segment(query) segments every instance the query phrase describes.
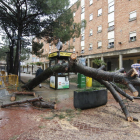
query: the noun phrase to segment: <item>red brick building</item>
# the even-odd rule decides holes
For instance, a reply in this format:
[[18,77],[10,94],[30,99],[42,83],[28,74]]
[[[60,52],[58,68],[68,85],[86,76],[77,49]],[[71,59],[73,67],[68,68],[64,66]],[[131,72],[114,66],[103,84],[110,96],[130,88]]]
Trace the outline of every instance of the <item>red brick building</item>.
[[[77,53],[78,56],[84,56],[87,60],[87,65],[91,67],[97,67],[93,64],[92,60],[96,58],[104,60],[107,64],[107,70],[114,70],[123,67],[127,70],[131,68],[131,64],[135,63],[140,62],[140,0],[85,0],[81,0],[81,4],[78,10],[73,14],[75,22],[80,22],[85,19],[86,21],[86,28],[81,29],[81,37],[72,39],[63,44],[63,51],[70,46],[73,45],[74,47],[73,49],[69,49],[68,51]],[[44,43],[44,54],[48,53],[48,54],[53,52],[57,50],[55,46],[51,46],[48,44]],[[46,58],[39,61],[47,63]],[[74,5],[70,8],[72,8],[76,5]]]

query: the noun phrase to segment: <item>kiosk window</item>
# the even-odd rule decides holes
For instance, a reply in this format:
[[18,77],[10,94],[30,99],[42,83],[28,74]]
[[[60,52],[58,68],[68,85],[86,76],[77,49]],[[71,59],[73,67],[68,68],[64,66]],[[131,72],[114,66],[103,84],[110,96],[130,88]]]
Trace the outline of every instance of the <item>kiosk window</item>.
[[58,64],[62,64],[62,60],[58,60]]
[[52,60],[51,63],[51,67],[55,65],[55,60]]

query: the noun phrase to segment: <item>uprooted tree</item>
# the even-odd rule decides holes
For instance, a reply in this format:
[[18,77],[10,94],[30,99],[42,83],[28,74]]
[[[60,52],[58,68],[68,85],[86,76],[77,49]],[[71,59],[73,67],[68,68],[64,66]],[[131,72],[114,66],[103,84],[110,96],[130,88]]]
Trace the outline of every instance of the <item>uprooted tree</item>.
[[[84,66],[76,61],[76,54],[72,54],[70,58],[70,62],[69,64],[63,63],[65,64],[57,64],[52,67],[47,68],[43,73],[26,84],[21,87],[24,88],[27,90],[31,90],[36,87],[39,83],[45,80],[51,76],[55,73],[72,72],[84,74],[86,76],[91,77],[99,82],[105,86],[111,93],[115,99],[120,105],[124,114],[125,114],[126,119],[129,121],[137,120],[137,119],[130,116],[129,112],[122,99],[119,95],[118,93],[119,93],[131,101],[135,101],[133,100],[138,96],[138,92],[135,88],[134,86],[140,85],[140,78],[138,78],[137,73],[137,72],[134,68],[129,70],[127,73],[121,73],[125,70],[123,68],[115,72],[112,72],[104,71],[104,66],[101,66],[101,67],[97,69],[85,66]],[[115,84],[118,83],[119,83],[124,85],[128,87],[128,88],[134,96],[131,96],[126,93]]]

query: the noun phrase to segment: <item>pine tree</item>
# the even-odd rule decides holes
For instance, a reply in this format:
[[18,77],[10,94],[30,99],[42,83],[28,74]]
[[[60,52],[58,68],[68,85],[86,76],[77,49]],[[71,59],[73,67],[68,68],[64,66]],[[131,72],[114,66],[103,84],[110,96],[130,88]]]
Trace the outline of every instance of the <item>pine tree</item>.
[[[55,36],[55,38],[61,38],[63,42],[63,40],[67,40],[72,36],[74,35],[74,31],[70,30],[73,20],[72,14],[75,9],[71,10],[69,7],[69,0],[0,0],[0,26],[12,36],[12,35],[17,36],[17,43],[15,59],[14,65],[15,69],[14,73],[16,74],[18,73],[19,57],[19,51],[21,48],[21,37],[28,37],[34,35],[39,37],[44,35],[49,40],[50,36],[53,41]],[[75,30],[75,37],[80,32],[76,32]],[[9,39],[13,40],[13,37],[11,38],[8,36]],[[78,23],[76,28],[80,27]],[[67,35],[64,33],[67,32]],[[78,7],[78,3],[77,1],[77,5]],[[3,27],[5,26],[6,28]]]

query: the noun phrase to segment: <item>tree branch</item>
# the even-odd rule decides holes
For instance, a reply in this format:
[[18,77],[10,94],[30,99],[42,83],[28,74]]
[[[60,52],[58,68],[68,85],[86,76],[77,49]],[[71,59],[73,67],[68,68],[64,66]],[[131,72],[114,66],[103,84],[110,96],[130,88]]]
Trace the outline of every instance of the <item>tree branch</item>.
[[16,17],[16,12],[8,5],[1,0],[0,1],[5,7],[7,7]]

